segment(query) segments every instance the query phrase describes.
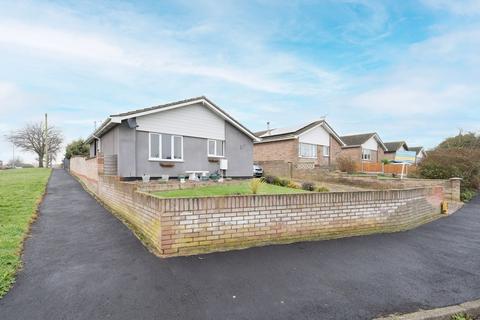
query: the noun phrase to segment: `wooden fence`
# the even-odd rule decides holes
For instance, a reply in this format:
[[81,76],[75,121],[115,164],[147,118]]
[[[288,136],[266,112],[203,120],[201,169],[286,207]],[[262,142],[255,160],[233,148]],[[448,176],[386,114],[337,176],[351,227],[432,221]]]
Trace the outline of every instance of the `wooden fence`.
[[[356,172],[373,173],[396,174],[398,175],[402,173],[402,164],[388,164],[378,163],[364,162],[356,163]],[[417,170],[417,165],[405,165],[404,174],[412,173]]]

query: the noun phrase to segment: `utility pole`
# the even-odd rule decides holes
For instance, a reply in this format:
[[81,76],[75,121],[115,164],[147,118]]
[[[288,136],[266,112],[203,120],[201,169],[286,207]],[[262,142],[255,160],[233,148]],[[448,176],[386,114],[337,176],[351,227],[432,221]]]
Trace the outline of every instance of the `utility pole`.
[[49,159],[48,150],[49,152],[48,143],[48,126],[47,117],[47,113],[45,113],[45,133],[44,131],[45,137],[45,163],[46,161],[45,167],[48,168],[49,162],[48,163]]

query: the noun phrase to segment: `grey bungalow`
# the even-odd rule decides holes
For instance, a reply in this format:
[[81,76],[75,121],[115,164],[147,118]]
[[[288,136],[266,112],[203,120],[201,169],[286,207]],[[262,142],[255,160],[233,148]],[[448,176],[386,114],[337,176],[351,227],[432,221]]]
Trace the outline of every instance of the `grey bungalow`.
[[125,178],[134,178],[146,175],[157,177],[164,175],[175,177],[193,172],[206,172],[211,173],[220,172],[229,177],[251,177],[253,161],[253,141],[259,140],[255,135],[208,99],[204,96],[133,111],[112,115],[85,141],[90,144],[90,156],[94,157],[101,153],[105,158],[106,171],[108,160],[110,173]]

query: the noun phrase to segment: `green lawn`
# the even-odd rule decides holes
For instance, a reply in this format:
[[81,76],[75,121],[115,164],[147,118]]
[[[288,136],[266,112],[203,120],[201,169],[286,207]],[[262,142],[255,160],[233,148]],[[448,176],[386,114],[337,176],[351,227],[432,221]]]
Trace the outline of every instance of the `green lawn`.
[[0,298],[3,297],[13,284],[15,275],[21,264],[21,253],[23,245],[23,241],[28,231],[30,223],[35,217],[38,203],[42,196],[51,171],[50,169],[16,169],[14,170],[0,170]]
[[[252,194],[249,185],[249,181],[244,181],[237,184],[220,184],[216,185],[178,190],[165,191],[153,192],[156,196],[168,198],[185,197],[200,197],[213,196],[236,195],[247,195]],[[283,194],[309,192],[304,190],[284,187],[264,183],[260,187],[258,194]]]

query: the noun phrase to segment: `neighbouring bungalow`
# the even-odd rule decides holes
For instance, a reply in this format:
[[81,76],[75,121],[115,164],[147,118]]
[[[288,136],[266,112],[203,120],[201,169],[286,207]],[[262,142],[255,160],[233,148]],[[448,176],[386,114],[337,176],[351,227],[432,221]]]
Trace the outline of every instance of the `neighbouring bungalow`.
[[349,157],[356,161],[361,162],[379,162],[385,158],[385,153],[387,149],[385,145],[382,141],[377,133],[366,133],[364,134],[357,134],[341,136],[341,140],[346,144],[341,149],[342,156]]
[[389,160],[395,160],[397,152],[400,151],[410,151],[406,142],[404,141],[395,141],[393,142],[386,142],[385,144],[388,150],[385,153],[385,158]]
[[105,167],[109,161],[109,169],[112,174],[125,178],[137,178],[146,175],[153,177],[160,177],[166,175],[173,177],[195,174],[205,174],[219,173],[229,177],[251,177],[253,161],[253,142],[259,139],[245,127],[204,96],[117,114],[109,116],[106,121],[85,141],[90,144],[90,156],[95,157],[100,154],[104,157]]
[[325,120],[321,119],[313,122],[285,128],[269,129],[255,133],[261,140],[254,143],[254,161],[265,166],[270,162],[276,162],[289,163],[300,168],[310,168],[333,165],[337,156],[340,154],[341,148],[345,145],[339,136]]
[[421,162],[427,155],[426,151],[423,147],[419,146],[420,147],[409,147],[408,150],[410,151],[414,151],[416,154],[415,163],[417,164]]

